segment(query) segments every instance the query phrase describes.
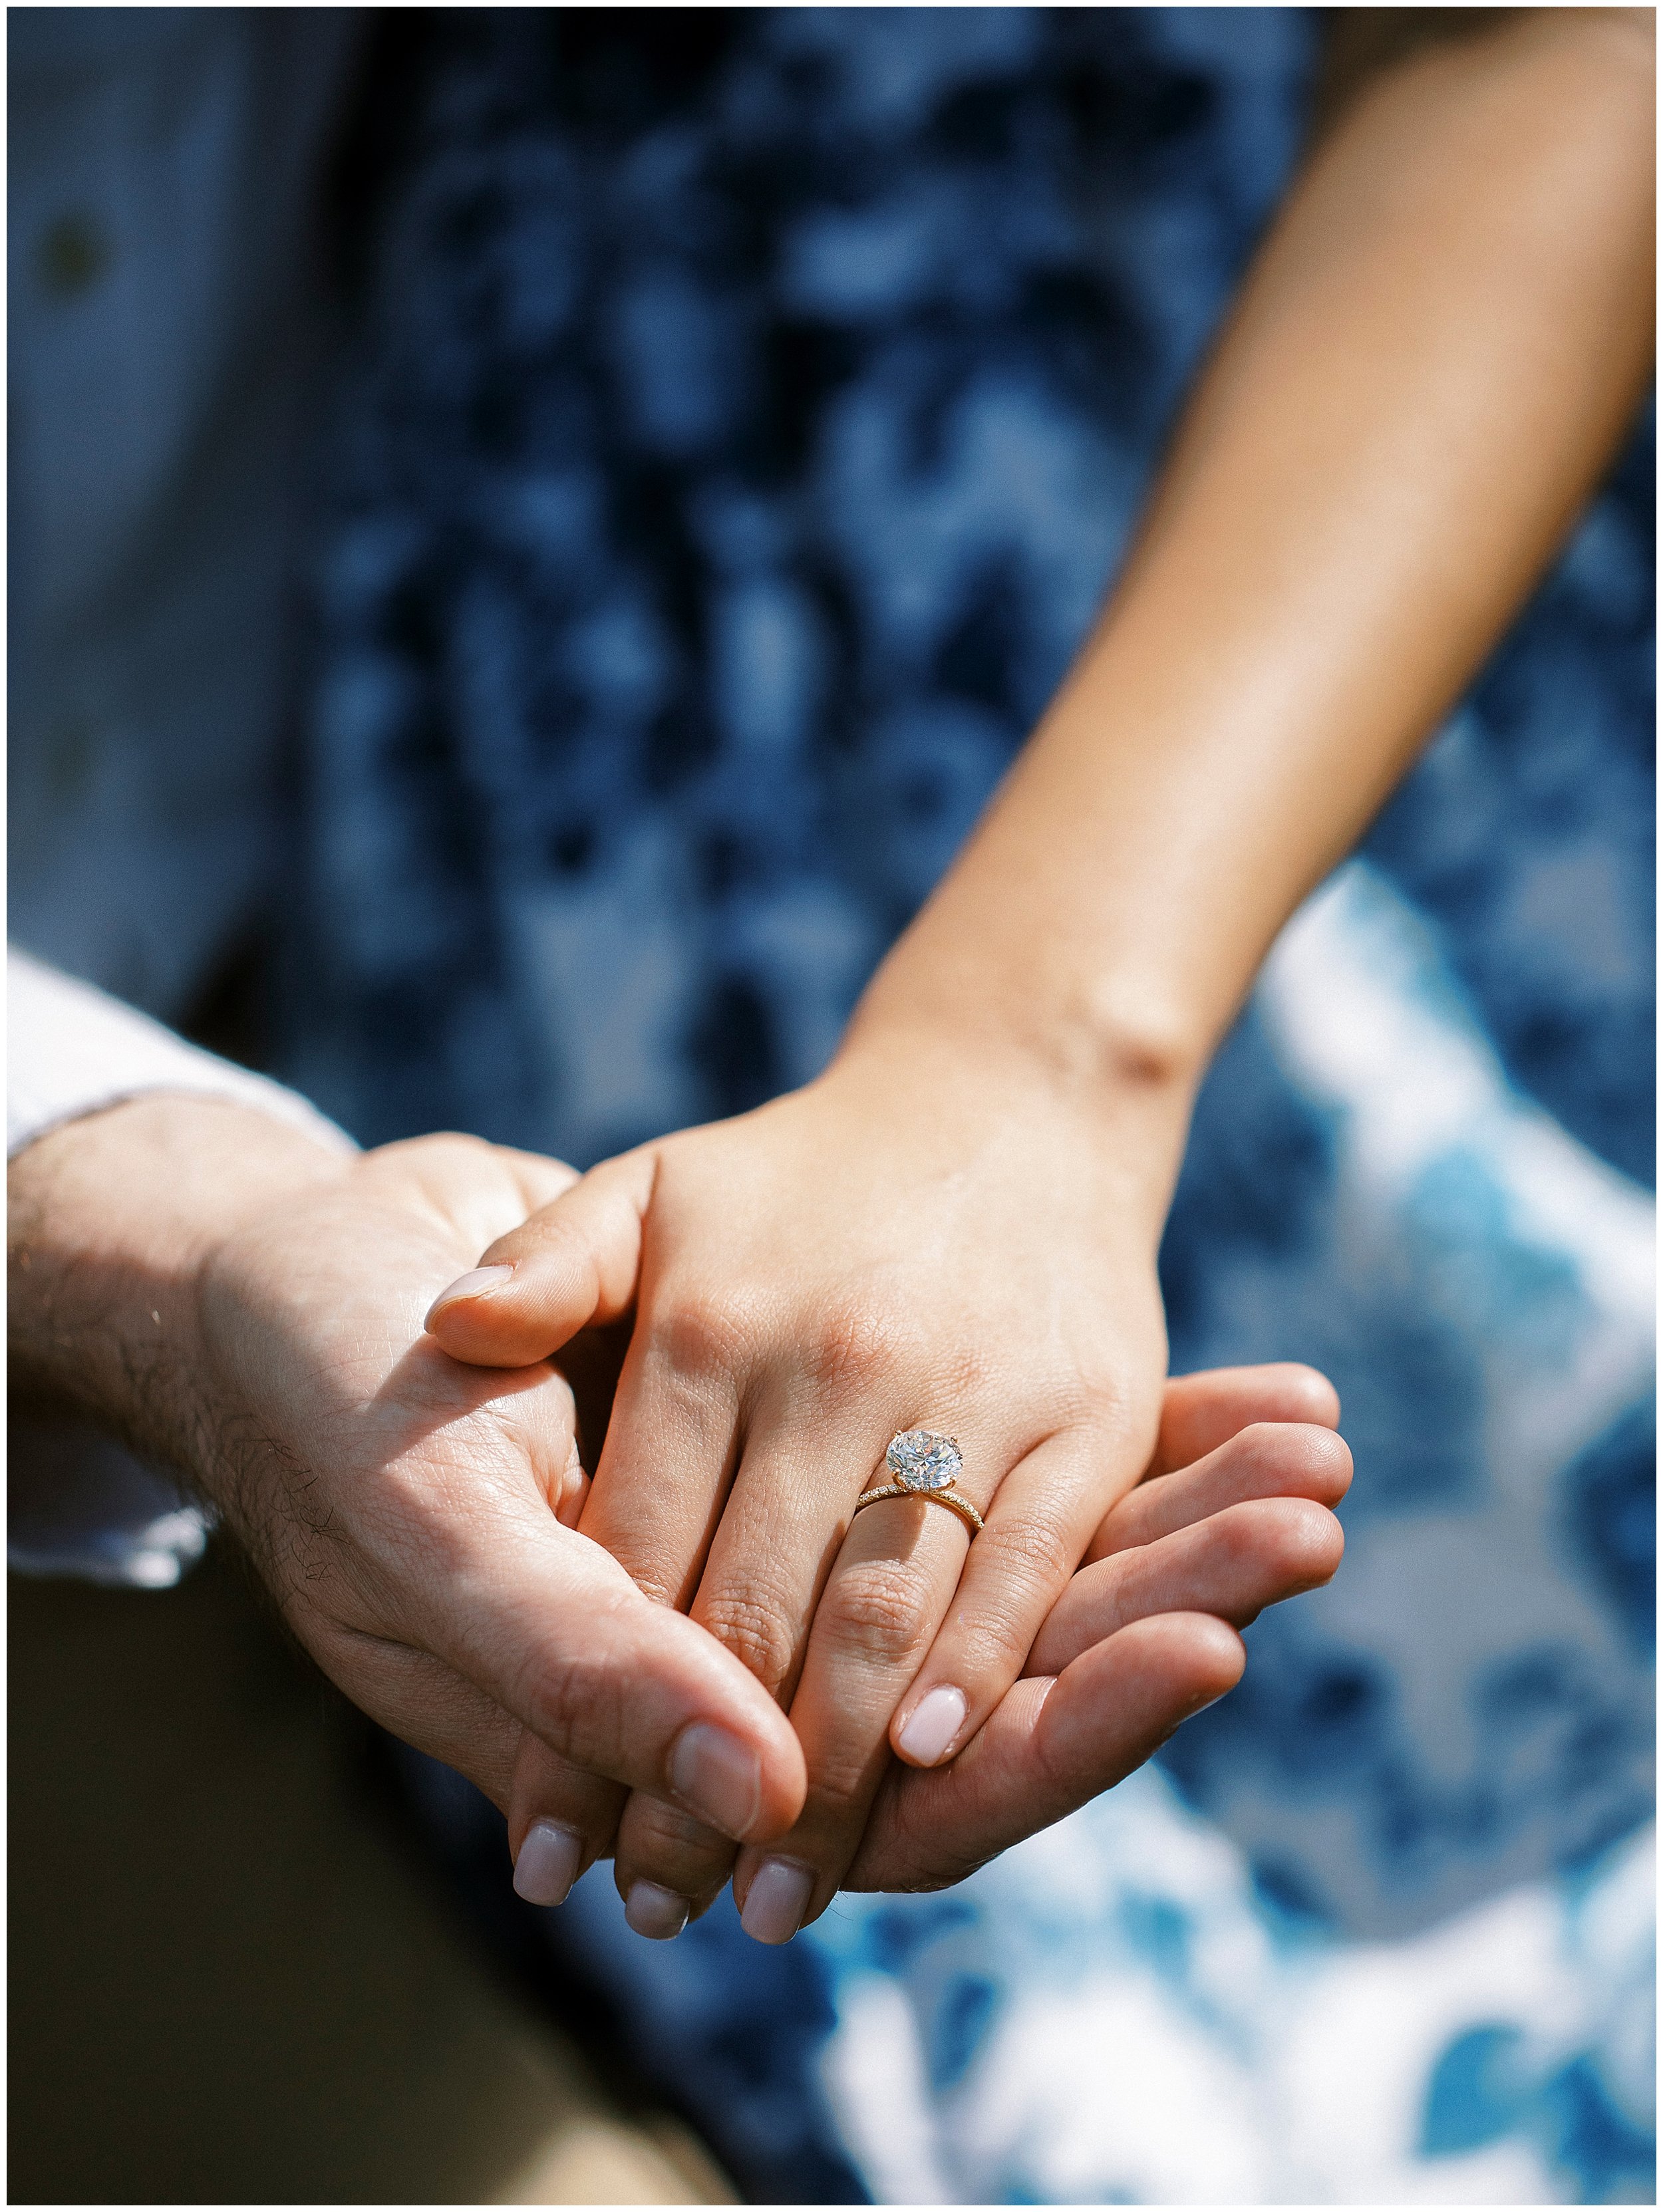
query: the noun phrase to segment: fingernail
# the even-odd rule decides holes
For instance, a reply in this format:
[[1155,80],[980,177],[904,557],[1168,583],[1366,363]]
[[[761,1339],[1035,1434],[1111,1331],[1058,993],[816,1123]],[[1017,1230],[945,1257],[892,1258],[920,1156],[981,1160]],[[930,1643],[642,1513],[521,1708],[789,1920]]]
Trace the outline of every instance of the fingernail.
[[548,1820],[537,1820],[527,1831],[515,1863],[512,1887],[524,1900],[538,1905],[552,1906],[563,1903],[576,1877],[582,1858],[582,1839],[575,1831]]
[[967,1709],[965,1695],[955,1686],[940,1686],[928,1692],[914,1711],[898,1735],[898,1747],[908,1758],[923,1766],[932,1766],[941,1759],[962,1726]]
[[766,1944],[783,1944],[799,1929],[813,1890],[814,1876],[812,1869],[783,1859],[764,1860],[752,1880],[740,1916],[743,1929],[755,1940]]
[[671,1790],[686,1808],[720,1832],[742,1841],[758,1817],[761,1788],[760,1763],[754,1751],[723,1729],[711,1723],[692,1723],[684,1729],[673,1745],[667,1766]]
[[515,1272],[513,1265],[503,1263],[472,1269],[457,1279],[432,1302],[427,1318],[429,1323],[442,1306],[460,1298],[478,1296],[496,1287],[509,1279]]
[[631,1885],[625,1903],[625,1920],[637,1934],[654,1940],[665,1941],[678,1936],[688,1923],[689,1905],[686,1899],[661,1885],[643,1879]]

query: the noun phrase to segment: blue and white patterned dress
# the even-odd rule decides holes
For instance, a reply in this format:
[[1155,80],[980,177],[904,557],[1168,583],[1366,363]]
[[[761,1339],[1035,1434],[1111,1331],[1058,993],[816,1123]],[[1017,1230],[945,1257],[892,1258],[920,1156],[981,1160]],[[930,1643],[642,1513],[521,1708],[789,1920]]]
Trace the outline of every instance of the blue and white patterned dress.
[[[1077,647],[1124,549],[1183,389],[1296,159],[1313,58],[1313,11],[991,9],[476,12],[430,18],[382,94],[374,210],[356,242],[362,310],[317,568],[319,664],[308,714],[308,865],[319,927],[296,967],[288,1074],[366,1139],[451,1124],[587,1162],[650,1134],[753,1103],[822,1066],[866,975],[941,872]],[[1162,1259],[1175,1366],[1302,1357],[1335,1376],[1358,1465],[1339,1579],[1253,1628],[1246,1681],[1122,1788],[937,1899],[844,1898],[783,1953],[749,1945],[727,1902],[668,1948],[636,1942],[601,1869],[521,1932],[605,1987],[646,2067],[698,2118],[752,2195],[805,2201],[1611,2202],[1652,2196],[1652,433],[1648,416],[1544,587],[1362,848],[1294,919],[1203,1095]],[[501,1831],[431,1769],[416,1784],[460,1862]]]

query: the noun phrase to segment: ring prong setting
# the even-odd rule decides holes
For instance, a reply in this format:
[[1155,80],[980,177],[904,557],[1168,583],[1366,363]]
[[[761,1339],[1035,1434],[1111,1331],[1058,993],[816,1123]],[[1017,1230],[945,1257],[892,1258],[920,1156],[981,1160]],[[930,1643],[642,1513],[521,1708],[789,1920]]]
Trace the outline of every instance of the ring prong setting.
[[853,1513],[881,1501],[911,1496],[947,1508],[969,1528],[973,1537],[984,1525],[976,1504],[955,1488],[955,1480],[964,1468],[962,1453],[956,1439],[924,1430],[911,1430],[897,1433],[886,1450],[883,1469],[892,1480],[865,1491],[855,1502]]
[[956,1439],[921,1429],[898,1432],[886,1450],[885,1465],[894,1481],[907,1492],[928,1493],[949,1488],[963,1471],[962,1454]]

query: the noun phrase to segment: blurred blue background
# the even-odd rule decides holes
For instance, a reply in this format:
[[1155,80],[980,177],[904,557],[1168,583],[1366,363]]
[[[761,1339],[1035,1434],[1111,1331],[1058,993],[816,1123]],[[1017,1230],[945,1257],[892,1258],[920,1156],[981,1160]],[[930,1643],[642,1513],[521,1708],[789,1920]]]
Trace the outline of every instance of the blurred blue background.
[[[315,629],[298,858],[308,887],[286,1005],[285,1072],[366,1141],[450,1124],[587,1162],[669,1127],[747,1106],[815,1073],[876,960],[935,883],[1070,659],[1120,559],[1182,393],[1300,153],[1321,23],[1314,10],[783,10],[624,12],[437,14],[400,45],[359,148],[342,255],[356,307],[312,575]],[[637,2044],[758,2196],[1100,2201],[1636,2201],[1651,2195],[1649,1880],[1653,1588],[1653,421],[1649,410],[1548,579],[1362,848],[1292,924],[1204,1091],[1162,1258],[1175,1366],[1298,1357],[1335,1376],[1358,1466],[1338,1583],[1255,1627],[1246,1680],[1134,1783],[941,1900],[847,1900],[783,1954],[746,1945],[727,1904],[672,1948],[630,1938],[600,1871],[553,1921],[527,1914],[506,1933],[606,1988]],[[435,1771],[409,1778],[458,1869],[501,1884],[495,1818]]]

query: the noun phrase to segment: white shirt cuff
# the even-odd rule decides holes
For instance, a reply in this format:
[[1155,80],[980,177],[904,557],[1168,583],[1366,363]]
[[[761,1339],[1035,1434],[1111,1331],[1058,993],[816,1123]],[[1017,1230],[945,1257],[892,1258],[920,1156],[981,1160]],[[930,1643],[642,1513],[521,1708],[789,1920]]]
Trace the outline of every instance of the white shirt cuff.
[[356,1149],[350,1138],[296,1093],[186,1042],[164,1026],[92,988],[8,948],[8,1158],[58,1126],[133,1097],[158,1091],[223,1097],[265,1112],[337,1150]]

